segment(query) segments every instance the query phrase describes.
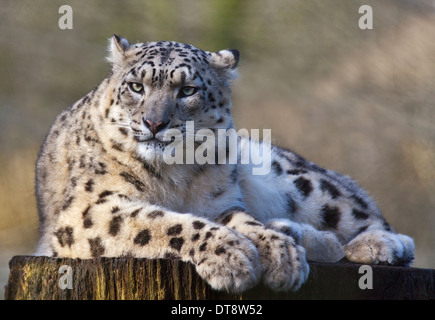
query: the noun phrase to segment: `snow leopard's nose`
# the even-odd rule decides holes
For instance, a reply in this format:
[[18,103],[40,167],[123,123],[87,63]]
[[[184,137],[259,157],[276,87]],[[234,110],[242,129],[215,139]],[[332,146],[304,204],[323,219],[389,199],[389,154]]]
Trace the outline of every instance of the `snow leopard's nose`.
[[144,125],[151,131],[153,135],[155,135],[160,131],[166,127],[168,125],[169,121],[165,122],[162,121],[154,122],[149,119],[145,119],[144,121]]

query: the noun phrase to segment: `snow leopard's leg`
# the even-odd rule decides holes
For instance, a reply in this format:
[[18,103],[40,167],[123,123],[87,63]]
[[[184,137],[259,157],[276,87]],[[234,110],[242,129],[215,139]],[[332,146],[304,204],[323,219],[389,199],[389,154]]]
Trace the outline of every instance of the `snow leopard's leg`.
[[294,238],[297,244],[298,244],[305,248],[306,252],[306,256],[309,261],[326,262],[336,262],[342,259],[345,255],[342,245],[335,234],[330,231],[321,231],[308,224],[297,223],[287,219],[274,219],[268,221],[266,225],[269,228],[281,232]]
[[371,230],[367,230],[362,232],[343,246],[334,232],[317,230],[311,225],[298,223],[285,219],[277,219],[268,221],[266,226],[270,228],[291,236],[302,246],[306,249],[307,259],[311,261],[324,262],[335,262],[340,260],[345,257],[350,261],[359,263],[401,265],[407,266],[412,263],[414,256],[414,244],[413,239],[405,235],[396,233],[391,229],[389,231],[378,228],[379,226],[373,225]]
[[292,237],[268,228],[263,224],[257,221],[242,208],[234,207],[221,214],[217,221],[222,224],[234,229],[248,237],[256,246],[258,250],[263,274],[262,281],[268,286],[275,290],[286,291],[291,290],[296,291],[307,279],[309,272],[309,266],[306,261],[304,248],[296,244]]
[[256,284],[260,277],[260,265],[257,249],[247,238],[231,229],[208,220],[189,214],[182,214],[170,211],[160,207],[126,199],[121,195],[114,192],[101,195],[96,203],[89,204],[81,209],[69,210],[59,213],[56,225],[52,227],[52,232],[46,240],[55,256],[78,258],[117,257],[121,256],[140,257],[152,259],[163,258],[172,258],[190,262],[194,264],[199,275],[203,278],[215,289],[232,291],[237,292],[245,290]]
[[[287,214],[289,219],[301,225],[288,223],[289,230],[303,234],[301,240],[307,252],[308,259],[318,261],[335,261],[342,255],[351,261],[361,263],[384,263],[396,265],[408,265],[413,261],[414,243],[410,237],[396,233],[393,229],[385,220],[373,199],[351,178],[333,171],[324,169],[288,150],[276,147],[274,151],[274,158],[271,174],[276,176],[275,185],[279,185],[282,193],[282,203],[287,203]],[[339,243],[344,246],[341,251]]]

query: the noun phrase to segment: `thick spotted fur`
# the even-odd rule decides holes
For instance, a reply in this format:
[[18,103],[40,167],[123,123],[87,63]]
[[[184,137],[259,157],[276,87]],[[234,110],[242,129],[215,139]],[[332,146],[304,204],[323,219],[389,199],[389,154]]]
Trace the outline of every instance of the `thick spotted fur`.
[[[235,128],[231,116],[230,82],[236,75],[239,54],[236,50],[204,51],[190,45],[173,42],[156,42],[131,44],[125,39],[113,36],[110,43],[108,60],[112,63],[112,72],[101,84],[58,116],[43,145],[37,163],[37,195],[40,218],[41,238],[37,254],[59,257],[88,258],[129,256],[134,257],[180,259],[194,264],[199,274],[214,288],[232,291],[243,291],[261,281],[275,290],[297,290],[307,278],[309,271],[308,261],[337,261],[345,257],[354,262],[408,265],[412,262],[414,246],[411,238],[395,233],[368,195],[350,178],[322,168],[283,148],[272,146],[271,171],[266,175],[252,175],[252,165],[230,164],[166,164],[163,160],[163,150],[169,142],[162,139],[166,131],[174,127],[185,134],[187,121],[194,121],[196,129],[222,129]],[[242,137],[240,153],[262,143]]]

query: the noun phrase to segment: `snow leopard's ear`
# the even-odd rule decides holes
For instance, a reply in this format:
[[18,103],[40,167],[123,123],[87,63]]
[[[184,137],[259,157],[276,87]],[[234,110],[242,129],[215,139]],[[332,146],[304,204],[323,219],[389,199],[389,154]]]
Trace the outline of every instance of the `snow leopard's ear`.
[[117,65],[122,65],[126,57],[126,53],[130,46],[130,44],[127,40],[127,39],[120,37],[114,34],[109,40],[109,45],[108,50],[109,54],[107,58],[107,60],[113,64],[114,66]]
[[227,78],[232,79],[236,78],[238,74],[237,73],[237,67],[239,62],[240,54],[238,50],[233,49],[229,50],[230,49],[220,50],[221,51],[211,53],[210,64],[219,72],[224,74]]

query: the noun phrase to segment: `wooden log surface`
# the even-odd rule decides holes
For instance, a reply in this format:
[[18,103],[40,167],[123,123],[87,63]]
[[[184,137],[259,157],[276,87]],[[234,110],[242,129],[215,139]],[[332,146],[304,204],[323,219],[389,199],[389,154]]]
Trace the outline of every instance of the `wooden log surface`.
[[[82,300],[86,299],[167,300],[239,299],[435,299],[435,270],[386,266],[370,266],[372,274],[372,288],[361,289],[361,283],[369,274],[360,269],[361,265],[346,263],[310,263],[310,274],[308,280],[298,292],[276,293],[260,284],[242,294],[233,294],[214,290],[198,276],[193,265],[176,260],[156,260],[125,258],[104,258],[88,260],[26,256],[16,256],[11,259],[9,280],[5,292],[5,299],[13,300],[32,299],[63,299]],[[70,279],[70,288],[63,288],[58,282]]]

